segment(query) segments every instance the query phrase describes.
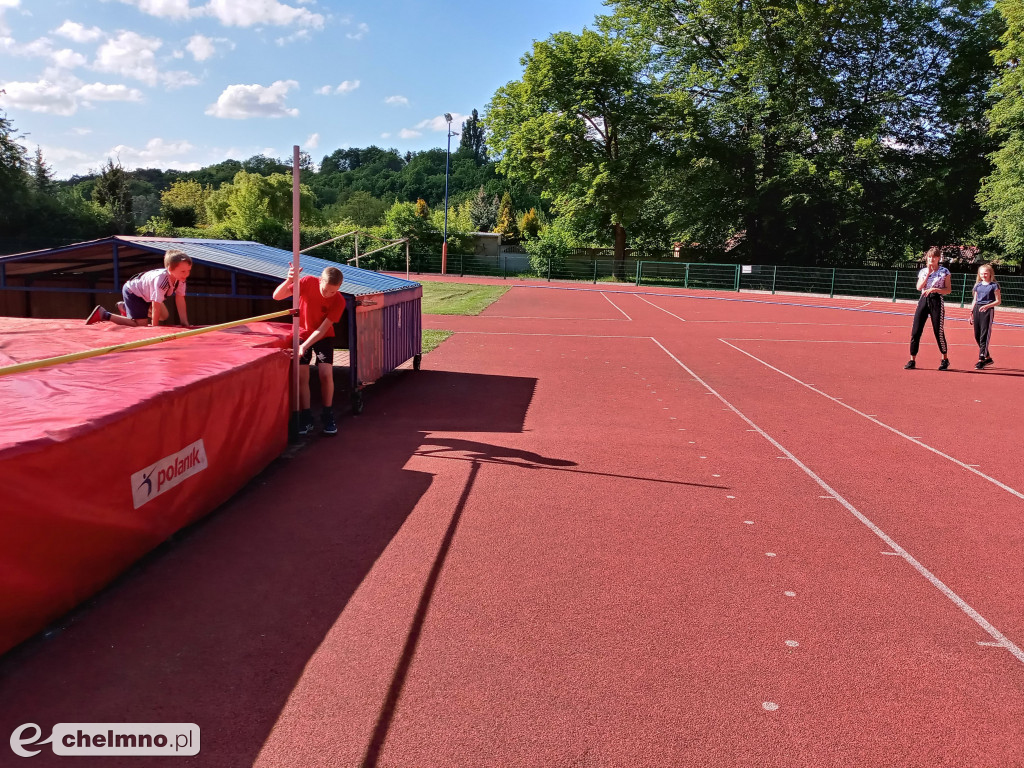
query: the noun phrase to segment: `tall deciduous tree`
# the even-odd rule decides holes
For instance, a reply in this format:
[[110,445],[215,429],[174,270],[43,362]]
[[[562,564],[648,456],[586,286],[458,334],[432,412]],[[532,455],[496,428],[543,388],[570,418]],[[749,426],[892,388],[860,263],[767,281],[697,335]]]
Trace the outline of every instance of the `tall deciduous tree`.
[[985,179],[978,197],[993,235],[1013,259],[1019,262],[1024,256],[1024,70],[1020,67],[1024,57],[1024,4],[1019,0],[997,0],[996,6],[1007,24],[1001,40],[1001,48],[994,54],[1001,71],[992,91],[996,100],[989,114],[992,135],[1001,142],[999,148],[992,156],[994,167],[992,174]]
[[476,109],[473,109],[470,117],[462,123],[462,127],[459,150],[467,154],[475,160],[479,166],[487,162],[487,150],[485,142],[485,129]]
[[160,213],[175,227],[193,227],[200,224],[208,223],[206,202],[212,191],[209,186],[204,186],[193,180],[177,180],[160,195],[161,206]]
[[819,252],[843,246],[860,255],[888,242],[914,213],[906,209],[907,187],[921,171],[914,158],[938,150],[955,128],[943,110],[941,80],[987,9],[986,0],[652,0],[616,0],[615,15],[605,23],[658,53],[656,71],[668,100],[679,108],[680,120],[662,136],[685,161],[682,172],[695,182],[683,190],[687,209],[718,215],[723,227],[745,232],[745,257],[754,261],[813,260]]
[[499,170],[516,180],[539,183],[553,202],[556,211],[592,229],[611,228],[617,262],[623,264],[628,230],[637,220],[650,191],[661,143],[652,139],[658,123],[653,89],[645,73],[645,56],[642,47],[630,47],[622,37],[585,29],[580,36],[562,31],[538,43],[521,60],[525,68],[522,79],[499,88],[487,109],[486,123],[500,157]]

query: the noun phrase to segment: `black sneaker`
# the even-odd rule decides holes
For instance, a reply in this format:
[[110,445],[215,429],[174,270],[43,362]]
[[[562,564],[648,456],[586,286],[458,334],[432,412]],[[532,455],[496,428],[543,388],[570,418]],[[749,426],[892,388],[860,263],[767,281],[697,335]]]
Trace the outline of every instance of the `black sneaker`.
[[338,431],[333,410],[329,408],[324,408],[322,415],[322,419],[323,433],[326,435],[335,435]]
[[916,368],[916,364],[914,360],[910,360],[905,364],[904,369],[912,369]]
[[300,411],[298,433],[300,435],[306,435],[312,433],[315,427],[312,411],[308,409]]
[[980,370],[984,368],[987,362],[983,359],[978,361],[975,365],[975,370]]
[[938,370],[948,370],[950,363],[948,359],[943,359],[938,366]]
[[98,322],[105,321],[110,319],[110,313],[101,306],[97,305],[92,311],[84,323],[88,325],[94,324]]
[[991,357],[987,357],[983,362],[983,367],[991,366],[994,362],[992,358]]

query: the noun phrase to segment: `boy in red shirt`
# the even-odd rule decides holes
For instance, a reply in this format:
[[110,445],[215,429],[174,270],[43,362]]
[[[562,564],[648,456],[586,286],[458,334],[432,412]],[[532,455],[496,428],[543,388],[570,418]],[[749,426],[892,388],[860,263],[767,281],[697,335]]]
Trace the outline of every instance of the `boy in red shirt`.
[[[341,270],[335,267],[326,267],[319,279],[308,275],[299,278],[300,358],[299,388],[300,406],[299,434],[308,434],[314,430],[309,381],[309,367],[315,354],[323,403],[322,424],[324,434],[333,435],[338,432],[332,408],[334,388],[333,370],[335,323],[339,321],[345,309],[345,299],[339,292],[344,279]],[[294,277],[293,269],[290,265],[287,278],[273,292],[273,299],[282,300],[291,297]]]

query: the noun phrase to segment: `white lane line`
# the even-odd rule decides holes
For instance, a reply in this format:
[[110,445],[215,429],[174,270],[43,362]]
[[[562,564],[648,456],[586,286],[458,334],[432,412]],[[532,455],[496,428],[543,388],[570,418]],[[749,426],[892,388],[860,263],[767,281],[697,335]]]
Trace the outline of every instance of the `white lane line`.
[[609,298],[605,292],[601,292],[601,294],[609,303],[625,316],[627,320],[632,321],[632,318]]
[[643,339],[649,339],[649,336],[617,335],[598,335],[576,334],[540,333],[510,332],[494,332],[463,330],[453,331],[453,335],[485,335],[508,336],[527,336],[550,337],[592,338]]
[[647,303],[653,307],[662,311],[674,317],[682,322],[686,322],[685,319],[671,312],[638,295],[637,298]]
[[744,350],[720,338],[720,340],[727,345],[776,372],[847,409],[867,419],[873,423],[945,459],[991,483],[1020,499],[1024,501],[1024,493],[1013,488],[971,466],[921,441],[919,437],[911,436],[851,406],[811,385],[804,382]]
[[696,381],[712,393],[741,419],[758,432],[761,436],[789,458],[823,489],[877,536],[889,546],[890,550],[900,556],[980,627],[997,643],[1011,652],[1017,660],[1024,664],[1024,651],[1013,643],[974,609],[848,501],[803,463],[798,458],[733,405],[689,368],[656,339],[650,338],[659,347]]
[[583,321],[587,322],[602,321],[606,321],[623,322],[618,318],[589,318],[567,317],[553,317],[531,316],[509,316],[487,315],[480,315],[476,317],[483,319],[514,319],[518,320],[522,319],[539,320],[570,321]]
[[[821,344],[854,344],[877,345],[907,345],[906,341],[877,341],[843,340],[805,339],[784,339],[764,337],[741,338],[731,337],[719,337],[723,341],[752,342],[808,343]],[[978,347],[973,343],[949,343],[948,347]],[[1016,345],[999,345],[1003,348],[1021,348]]]

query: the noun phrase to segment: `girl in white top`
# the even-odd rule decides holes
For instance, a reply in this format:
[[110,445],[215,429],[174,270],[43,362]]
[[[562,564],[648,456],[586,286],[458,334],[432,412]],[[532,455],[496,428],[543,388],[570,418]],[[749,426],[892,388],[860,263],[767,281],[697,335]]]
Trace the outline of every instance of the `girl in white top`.
[[942,296],[951,293],[951,275],[948,269],[940,265],[941,251],[940,247],[932,247],[925,254],[926,266],[918,272],[917,289],[922,292],[914,317],[910,347],[911,359],[905,364],[904,369],[914,369],[916,365],[916,357],[926,321],[930,317],[942,359],[938,367],[941,371],[949,368],[948,349],[944,332],[944,304]]

